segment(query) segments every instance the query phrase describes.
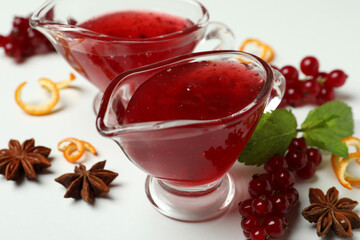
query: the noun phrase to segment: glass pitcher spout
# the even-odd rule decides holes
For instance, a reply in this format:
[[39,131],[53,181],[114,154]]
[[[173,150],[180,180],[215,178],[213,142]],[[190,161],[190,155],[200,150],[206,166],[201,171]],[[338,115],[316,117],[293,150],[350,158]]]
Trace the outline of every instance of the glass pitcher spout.
[[[29,23],[31,27],[37,30],[47,37],[54,47],[58,53],[60,53],[74,69],[88,79],[89,77],[83,66],[80,59],[73,53],[72,48],[78,43],[82,42],[82,39],[86,38],[91,35],[99,35],[86,29],[81,28],[76,25],[76,20],[69,14],[63,14],[59,8],[58,2],[62,2],[55,0],[49,0],[42,5],[39,9],[34,12],[30,19]],[[61,3],[60,6],[61,9]]]
[[75,19],[71,18],[70,15],[63,17],[56,12],[57,8],[57,0],[49,0],[42,5],[39,9],[34,12],[30,19],[30,26],[35,29],[41,32],[53,43],[55,47],[59,40],[58,38],[61,37],[61,33],[67,31],[88,31],[85,29],[80,29],[76,24]]

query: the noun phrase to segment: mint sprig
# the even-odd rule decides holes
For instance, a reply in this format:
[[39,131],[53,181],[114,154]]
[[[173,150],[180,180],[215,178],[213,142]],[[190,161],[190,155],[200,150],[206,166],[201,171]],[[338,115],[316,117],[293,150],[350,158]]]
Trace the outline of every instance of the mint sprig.
[[306,141],[309,146],[314,146],[321,149],[329,151],[341,157],[348,157],[348,149],[345,144],[339,141],[342,139],[353,134],[353,130],[354,126],[352,112],[350,107],[341,101],[331,101],[309,112],[308,116],[302,124],[301,128],[297,128],[296,118],[291,111],[283,109],[264,114],[260,120],[251,138],[240,156],[238,160],[248,165],[260,165],[266,162],[266,160],[276,154],[284,154],[293,138],[301,131]]
[[303,135],[308,145],[317,147],[328,151],[338,156],[348,158],[348,149],[346,145],[340,141],[340,140],[353,134],[354,125],[351,108],[341,101],[333,101],[323,105],[320,107],[310,111],[307,117],[301,126],[303,133]]

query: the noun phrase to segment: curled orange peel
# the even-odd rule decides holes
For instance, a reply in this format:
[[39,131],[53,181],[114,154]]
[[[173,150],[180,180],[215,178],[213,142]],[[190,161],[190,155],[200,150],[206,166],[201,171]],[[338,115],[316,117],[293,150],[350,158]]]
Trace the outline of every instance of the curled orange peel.
[[274,52],[272,48],[272,47],[257,39],[253,38],[249,38],[245,40],[239,48],[240,51],[245,51],[245,50],[249,44],[256,44],[257,47],[260,48],[260,52],[259,57],[270,63],[274,58]]
[[[58,150],[62,152],[63,152],[64,156],[66,160],[72,163],[74,163],[80,159],[83,155],[85,151],[86,150],[90,152],[95,155],[97,155],[97,152],[94,146],[93,147],[90,143],[74,138],[66,138],[64,139],[58,143]],[[70,143],[66,145],[62,145],[66,142]]]
[[274,52],[272,48],[273,47],[269,47],[271,46],[265,44],[265,53],[264,57],[260,57],[262,58],[269,63],[273,61],[272,60],[274,59]]
[[54,82],[47,78],[40,78],[38,81],[40,85],[41,86],[51,92],[51,96],[48,102],[44,104],[38,105],[34,105],[25,103],[22,99],[21,97],[21,93],[23,88],[27,83],[28,82],[24,82],[17,87],[15,91],[15,100],[19,107],[29,114],[32,115],[44,115],[49,114],[58,102],[59,100],[59,90],[68,87],[73,80],[75,79],[75,75],[71,72],[69,78],[63,81],[54,83]]
[[59,90],[54,82],[53,83],[50,79],[46,79],[42,78],[44,79],[39,79],[38,83],[43,87],[50,91],[51,92],[51,96],[48,102],[43,104],[39,105],[28,104],[23,101],[21,97],[21,93],[23,88],[26,84],[28,82],[24,82],[17,87],[15,91],[15,100],[19,107],[23,110],[29,114],[34,115],[44,115],[50,113],[57,103],[58,103],[59,99]]
[[69,86],[71,82],[75,79],[75,75],[72,73],[71,72],[69,78],[63,81],[57,82],[55,83],[58,88],[59,89],[63,89]]
[[84,150],[79,158],[76,154],[75,156],[77,156],[73,159],[70,158],[75,155],[72,154],[77,150],[77,148],[76,144],[72,143],[71,143],[65,147],[63,151],[64,156],[69,162],[74,163],[79,159],[80,159],[83,154],[85,152]]
[[84,145],[85,149],[92,153],[92,154],[97,155],[97,152],[94,146],[89,143],[85,141],[82,141]]
[[353,161],[358,161],[356,162],[360,164],[360,139],[352,136],[340,140],[348,146],[354,146],[356,150],[356,152],[350,153],[348,158],[342,158],[332,154],[331,160],[332,164],[332,167],[341,185],[342,185],[346,188],[351,190],[352,189],[352,185],[360,185],[360,177],[357,177],[350,174],[346,171],[348,166]]
[[[58,143],[58,149],[63,152],[64,156],[66,160],[72,163],[74,163],[81,158],[85,151],[85,147],[83,143],[79,140],[75,138],[66,138],[64,139]],[[69,142],[70,144],[62,148],[63,143],[66,143],[64,142]],[[76,147],[77,148],[73,150],[71,146],[71,143],[75,145]],[[67,150],[68,147],[72,149]]]

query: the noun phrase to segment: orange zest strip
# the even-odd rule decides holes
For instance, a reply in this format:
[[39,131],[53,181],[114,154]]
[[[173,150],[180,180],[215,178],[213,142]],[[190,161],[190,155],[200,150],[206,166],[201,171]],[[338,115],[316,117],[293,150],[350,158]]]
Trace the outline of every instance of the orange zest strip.
[[337,156],[333,154],[332,155],[331,160],[333,171],[336,173],[338,167],[342,159],[342,158]]
[[[357,152],[360,152],[360,139],[352,136],[345,138],[345,141],[349,142],[349,146],[350,145],[355,147]],[[358,159],[356,160],[359,165],[360,163],[360,159]]]
[[66,146],[63,152],[64,156],[71,156],[77,149],[77,148],[76,144],[72,143],[70,143],[70,144]]
[[[350,184],[354,186],[355,185],[360,185],[360,177],[355,177],[355,176],[348,174],[350,173],[345,172],[345,180],[349,182]],[[355,156],[348,158],[350,159],[345,159],[346,161],[341,162],[339,167],[342,166],[343,163],[345,169],[346,168],[347,168],[350,163],[350,162],[356,160],[357,162],[360,158],[360,155]],[[357,153],[359,153],[358,151]]]
[[22,89],[26,84],[28,82],[24,82],[17,87],[15,91],[15,100],[19,107],[23,110],[29,114],[34,115],[44,115],[50,113],[51,111],[59,101],[59,91],[55,83],[48,79],[39,79],[39,84],[51,92],[51,97],[47,103],[39,105],[34,105],[25,103],[22,99],[21,97],[21,93]]
[[266,54],[264,58],[262,58],[268,62],[268,63],[272,62],[272,61],[274,58],[274,53],[273,48],[268,45],[265,44]]
[[247,45],[250,44],[254,44],[254,43],[260,48],[260,52],[259,57],[270,63],[274,58],[274,52],[272,48],[268,45],[257,39],[253,38],[247,38],[239,48],[240,51],[244,51]]
[[349,164],[353,161],[360,158],[360,152],[354,152],[356,153],[351,153],[349,154],[349,158],[346,158],[342,159],[338,166],[336,174],[340,183],[345,187],[351,190],[352,189],[351,185],[360,185],[360,178],[355,177],[348,174],[348,177],[346,177],[346,170]]
[[349,174],[346,170],[349,165],[352,161],[357,161],[359,164],[360,160],[360,139],[351,136],[351,137],[344,138],[344,139],[340,141],[344,142],[347,146],[353,146],[355,147],[357,152],[350,153],[348,158],[342,158],[332,154],[331,160],[333,169],[340,183],[346,188],[351,190],[352,189],[352,185],[360,185],[360,177],[356,177]]
[[240,47],[239,49],[240,51],[244,51],[244,50],[246,46],[247,45],[251,43],[255,43],[259,46],[263,44],[262,43],[260,40],[253,38],[250,38],[246,39]]
[[67,151],[71,151],[71,153],[77,149],[77,148],[76,144],[75,144],[71,142],[70,144],[66,145],[61,149],[58,149],[63,152]]
[[57,82],[55,83],[58,88],[59,89],[63,89],[69,86],[71,82],[75,79],[75,75],[72,73],[71,72],[69,78],[63,81],[59,82]]
[[[66,160],[72,163],[74,163],[81,158],[85,151],[85,147],[82,141],[79,140],[75,138],[66,138],[64,139],[58,143],[58,149],[63,152],[64,156]],[[61,147],[64,142],[70,142],[70,144],[65,147]],[[73,146],[76,146],[76,149],[73,149],[71,143],[75,145]]]
[[[95,155],[97,155],[97,152],[94,146],[87,142],[74,138],[66,138],[58,143],[58,150],[62,152],[63,152],[64,156],[69,162],[74,163],[82,157],[85,151],[86,150],[90,152]],[[62,145],[66,142],[69,142],[69,144],[64,146]]]
[[85,141],[82,141],[84,145],[85,149],[92,153],[92,154],[97,155],[97,152],[94,146],[89,143]]

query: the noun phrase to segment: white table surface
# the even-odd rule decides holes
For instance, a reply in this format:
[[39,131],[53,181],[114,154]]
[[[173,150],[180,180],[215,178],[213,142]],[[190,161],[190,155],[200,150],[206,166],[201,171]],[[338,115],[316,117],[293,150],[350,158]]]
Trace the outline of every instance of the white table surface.
[[[244,239],[240,225],[241,218],[237,210],[237,203],[247,197],[247,185],[252,174],[263,170],[255,167],[247,167],[237,162],[231,170],[235,177],[237,190],[234,204],[227,214],[215,220],[201,223],[186,223],[172,220],[156,212],[145,197],[144,182],[146,175],[129,162],[115,143],[99,135],[95,127],[95,117],[92,110],[92,99],[98,90],[78,75],[73,88],[61,91],[59,111],[53,114],[41,117],[30,116],[19,109],[14,100],[14,90],[21,82],[26,81],[36,89],[38,77],[48,77],[56,81],[66,78],[72,70],[62,58],[56,54],[32,58],[22,65],[17,65],[0,51],[0,75],[1,83],[0,106],[0,148],[6,148],[10,138],[22,140],[34,137],[37,145],[44,145],[51,148],[52,165],[46,174],[40,174],[37,181],[24,180],[20,183],[8,181],[0,175],[0,239],[22,240],[29,239],[39,240],[58,239],[132,239],[217,240],[221,239],[232,240]],[[321,71],[329,71],[336,68],[343,68],[349,76],[346,84],[336,91],[337,97],[350,105],[353,110],[355,125],[355,136],[360,137],[360,13],[360,1],[356,0],[339,1],[335,0],[304,0],[300,1],[288,0],[253,0],[249,1],[237,0],[201,0],[208,9],[212,20],[225,22],[236,33],[238,46],[245,38],[256,37],[266,42],[275,48],[276,56],[273,64],[279,66],[290,64],[297,66],[303,57],[310,54],[319,57]],[[66,137],[76,137],[93,143],[100,154],[96,157],[89,155],[84,164],[89,167],[99,160],[107,159],[106,168],[118,172],[119,176],[115,180],[107,197],[96,199],[95,205],[90,205],[83,201],[63,198],[65,188],[53,180],[60,175],[72,171],[75,166],[65,161],[61,153],[56,150],[57,142]],[[300,203],[295,211],[289,216],[290,228],[283,239],[295,240],[302,239],[317,239],[314,227],[303,219],[300,214],[301,209],[308,205],[308,188],[317,187],[326,190],[335,185],[340,191],[340,196],[360,200],[360,187],[350,191],[340,185],[331,169],[329,155],[325,154],[324,159],[314,178],[309,181],[297,182],[296,186],[300,193]],[[27,15],[42,4],[42,0],[15,0],[2,2],[0,12],[0,34],[7,34],[14,15]],[[305,107],[292,110],[301,123],[311,107]],[[353,239],[360,239],[360,230],[355,230]],[[331,233],[326,239],[337,239]],[[359,205],[356,212],[360,213]]]

